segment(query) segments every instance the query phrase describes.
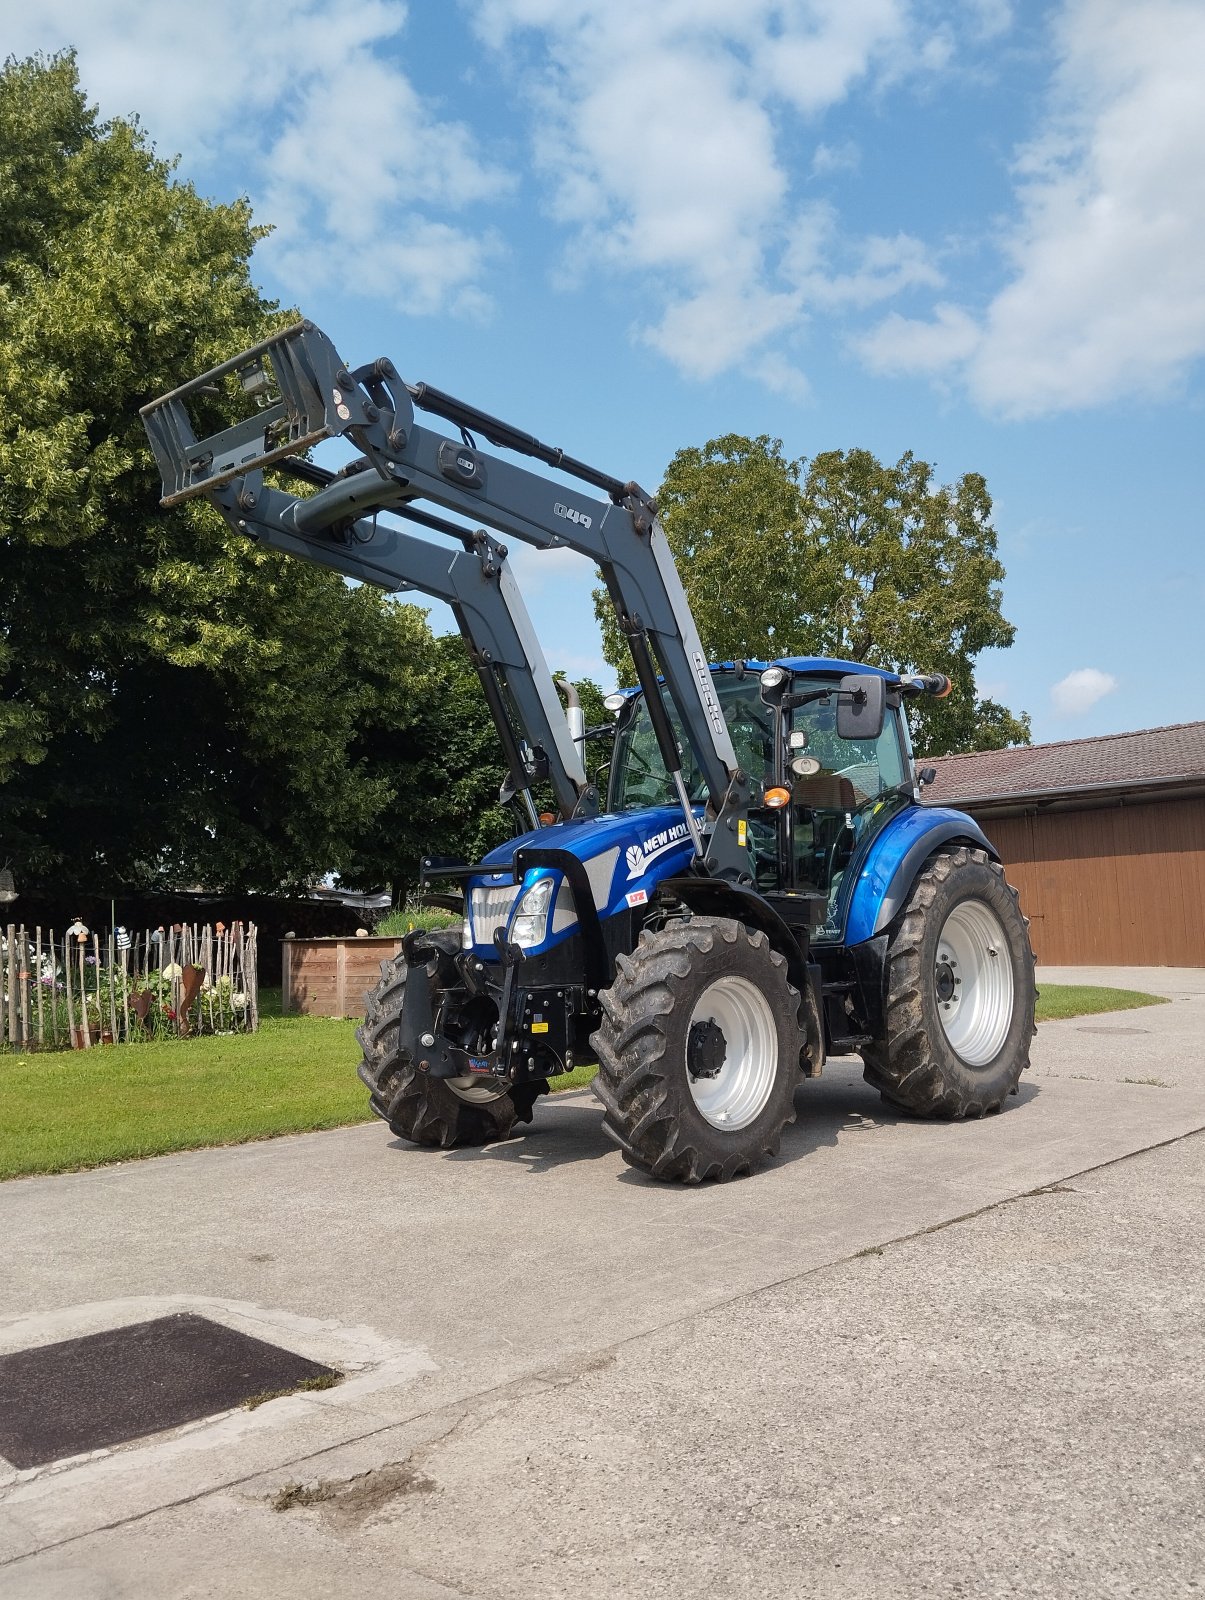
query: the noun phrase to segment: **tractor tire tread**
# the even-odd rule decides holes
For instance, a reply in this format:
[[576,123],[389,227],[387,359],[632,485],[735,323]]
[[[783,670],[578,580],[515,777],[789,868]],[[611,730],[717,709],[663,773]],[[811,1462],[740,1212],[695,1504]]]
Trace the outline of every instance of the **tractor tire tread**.
[[[890,938],[886,973],[885,1036],[863,1048],[864,1078],[891,1104],[911,1114],[936,1119],[978,1119],[999,1110],[1029,1064],[1029,1044],[1036,1029],[1032,1009],[1008,1060],[992,1080],[971,1088],[957,1081],[943,1066],[940,1053],[945,1040],[934,1041],[934,1024],[926,1021],[922,949],[938,897],[954,875],[974,865],[986,869],[1008,897],[1017,921],[1027,931],[1029,923],[1020,912],[1017,891],[1009,884],[999,863],[980,847],[958,846],[936,853],[919,875]],[[1034,956],[1025,936],[1028,973],[1021,973],[1031,994],[1037,994],[1033,986]]]
[[798,1019],[801,998],[787,980],[784,958],[769,949],[765,934],[725,919],[698,916],[659,930],[644,929],[631,955],[617,957],[614,985],[601,996],[602,1019],[591,1039],[600,1067],[591,1087],[604,1108],[604,1132],[619,1148],[625,1161],[657,1178],[695,1184],[711,1178],[723,1182],[779,1153],[782,1126],[796,1119],[790,1094],[782,1104],[782,1090],[767,1126],[754,1138],[754,1147],[726,1148],[726,1135],[695,1118],[701,1132],[689,1129],[683,1122],[683,1095],[689,1100],[685,1063],[669,1059],[674,1018],[691,1009],[689,999],[693,969],[698,961],[711,958],[721,944],[736,947],[741,941],[760,958],[766,952],[778,999]]
[[[369,1090],[371,1108],[397,1137],[419,1145],[442,1149],[483,1144],[508,1137],[516,1120],[531,1121],[534,1100],[548,1085],[530,1084],[490,1102],[474,1103],[460,1099],[444,1080],[432,1078],[398,1056],[397,1036],[409,970],[402,954],[382,964],[382,980],[368,996],[364,1021],[355,1032],[363,1054],[358,1074]],[[442,939],[430,936],[441,957],[460,947],[458,932]]]

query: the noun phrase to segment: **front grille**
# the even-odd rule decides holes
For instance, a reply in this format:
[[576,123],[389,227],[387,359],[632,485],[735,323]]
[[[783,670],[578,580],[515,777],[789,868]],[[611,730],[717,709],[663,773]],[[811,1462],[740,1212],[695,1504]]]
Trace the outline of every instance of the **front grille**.
[[474,945],[492,945],[494,933],[499,929],[505,929],[519,889],[518,885],[509,884],[493,887],[474,887],[471,892],[471,917],[473,941]]

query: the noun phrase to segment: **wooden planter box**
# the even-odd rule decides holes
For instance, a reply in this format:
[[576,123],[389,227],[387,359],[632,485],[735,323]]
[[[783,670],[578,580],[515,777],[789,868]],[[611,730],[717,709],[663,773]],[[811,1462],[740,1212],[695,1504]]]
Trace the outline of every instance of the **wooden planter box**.
[[366,996],[380,980],[380,963],[401,953],[401,938],[392,937],[323,937],[282,941],[282,1010],[286,1013],[300,1013],[333,1017],[363,1017]]

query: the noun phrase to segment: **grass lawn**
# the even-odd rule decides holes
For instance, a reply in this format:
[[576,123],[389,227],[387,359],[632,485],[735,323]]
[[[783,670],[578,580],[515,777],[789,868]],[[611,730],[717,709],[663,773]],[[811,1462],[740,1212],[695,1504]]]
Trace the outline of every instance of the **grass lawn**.
[[0,1056],[0,1177],[62,1171],[173,1151],[345,1125],[368,1118],[366,1093],[355,1072],[360,1052],[354,1038],[355,1023],[316,1018],[268,1016],[256,1035],[159,1041],[74,1052]]
[[1038,1023],[1103,1012],[1125,1010],[1169,1003],[1164,997],[1126,989],[1077,985],[1063,985],[1043,984],[1039,995],[1036,1014]]
[[[335,1127],[369,1120],[367,1096],[354,1071],[359,1057],[353,1022],[269,1014],[279,1006],[279,993],[263,992],[265,1014],[258,1034],[98,1048],[92,1051],[0,1056],[0,1178],[65,1171],[181,1150]],[[1128,990],[1046,985],[1037,1006],[1039,1021],[1161,1003],[1160,998]],[[589,1064],[556,1081],[557,1092],[587,1085],[597,1069]]]

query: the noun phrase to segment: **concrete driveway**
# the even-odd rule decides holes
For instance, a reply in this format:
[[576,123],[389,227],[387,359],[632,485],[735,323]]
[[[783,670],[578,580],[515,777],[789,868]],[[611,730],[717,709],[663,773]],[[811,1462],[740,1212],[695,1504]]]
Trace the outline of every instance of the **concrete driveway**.
[[1113,981],[1177,996],[1166,1006],[1042,1026],[1022,1091],[1002,1116],[969,1125],[924,1124],[891,1115],[849,1064],[801,1088],[780,1162],[745,1181],[688,1191],[655,1185],[621,1165],[588,1092],[539,1103],[534,1131],[485,1151],[435,1153],[400,1146],[379,1124],[0,1186],[0,1353],[190,1308],[346,1370],[348,1381],[39,1471],[0,1471],[0,1596],[475,1596],[782,1595],[786,1596],[1181,1595],[1205,1584],[1201,1440],[1204,1436],[1205,973],[1142,971]]

